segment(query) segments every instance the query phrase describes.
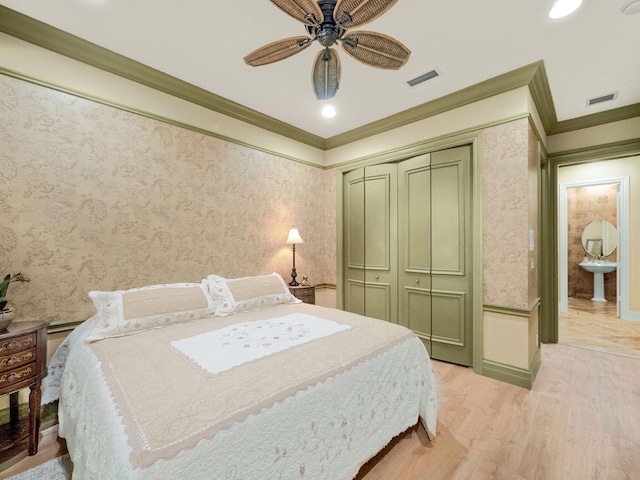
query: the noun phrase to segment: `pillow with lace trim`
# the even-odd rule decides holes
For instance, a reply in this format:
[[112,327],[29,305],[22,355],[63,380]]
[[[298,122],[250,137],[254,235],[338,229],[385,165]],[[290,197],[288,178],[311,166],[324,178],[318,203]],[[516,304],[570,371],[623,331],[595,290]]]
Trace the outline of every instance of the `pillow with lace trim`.
[[268,275],[252,276],[233,279],[228,279],[214,275],[209,275],[207,279],[209,291],[217,306],[216,311],[216,316],[226,316],[245,311],[258,309],[279,304],[285,304],[302,303],[296,297],[291,294],[283,278],[277,272]]
[[155,285],[138,288],[110,292],[96,291],[89,292],[90,297],[97,311],[95,326],[86,339],[87,343],[106,338],[128,335],[151,329],[179,323],[187,322],[214,315],[216,310],[216,304],[209,294],[206,281],[199,283],[182,283]]

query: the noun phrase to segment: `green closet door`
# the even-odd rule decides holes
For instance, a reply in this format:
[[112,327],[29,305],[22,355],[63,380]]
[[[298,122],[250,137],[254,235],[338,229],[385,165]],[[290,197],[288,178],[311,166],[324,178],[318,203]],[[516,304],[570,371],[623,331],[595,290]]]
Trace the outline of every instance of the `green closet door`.
[[397,190],[396,165],[384,164],[356,170],[345,175],[344,180],[344,207],[345,275],[344,304],[345,310],[392,322],[397,322],[397,241],[395,233],[397,229]]
[[471,253],[470,166],[470,147],[460,147],[415,157],[400,163],[398,167],[398,198],[399,317],[399,323],[413,330],[424,342],[433,358],[463,365],[472,365]]

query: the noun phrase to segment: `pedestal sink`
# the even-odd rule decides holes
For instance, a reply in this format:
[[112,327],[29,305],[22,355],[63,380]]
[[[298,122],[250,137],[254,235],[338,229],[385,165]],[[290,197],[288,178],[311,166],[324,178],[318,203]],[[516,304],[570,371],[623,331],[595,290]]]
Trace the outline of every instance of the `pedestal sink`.
[[580,267],[594,275],[594,295],[591,301],[603,302],[607,302],[604,295],[604,274],[607,273],[614,272],[617,268],[617,263],[605,260],[592,260],[588,261],[584,261],[579,264]]

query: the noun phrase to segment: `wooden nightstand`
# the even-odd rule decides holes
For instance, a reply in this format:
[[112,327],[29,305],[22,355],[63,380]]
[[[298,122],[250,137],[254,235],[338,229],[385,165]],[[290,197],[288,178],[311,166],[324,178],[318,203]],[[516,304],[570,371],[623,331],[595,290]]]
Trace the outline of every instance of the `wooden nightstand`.
[[[40,422],[40,407],[41,395],[40,388],[42,380],[46,375],[47,343],[47,322],[14,322],[4,331],[0,331],[0,396],[10,395],[10,422],[0,426],[0,454],[24,443],[28,440],[28,447],[29,455],[37,454]],[[30,387],[29,402],[29,418],[21,420],[19,416],[19,390]]]
[[289,290],[294,296],[302,301],[302,302],[310,304],[315,304],[315,286],[309,285],[304,286],[300,285],[301,286],[289,286]]

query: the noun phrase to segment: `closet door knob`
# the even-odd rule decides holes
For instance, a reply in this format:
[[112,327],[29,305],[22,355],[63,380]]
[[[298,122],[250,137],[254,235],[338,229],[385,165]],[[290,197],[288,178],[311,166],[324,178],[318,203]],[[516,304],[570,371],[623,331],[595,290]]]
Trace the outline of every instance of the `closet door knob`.
[[379,279],[379,275],[375,275],[375,278],[376,280]]
[[419,278],[418,280],[417,278],[415,281],[416,284],[419,284],[420,282]]

